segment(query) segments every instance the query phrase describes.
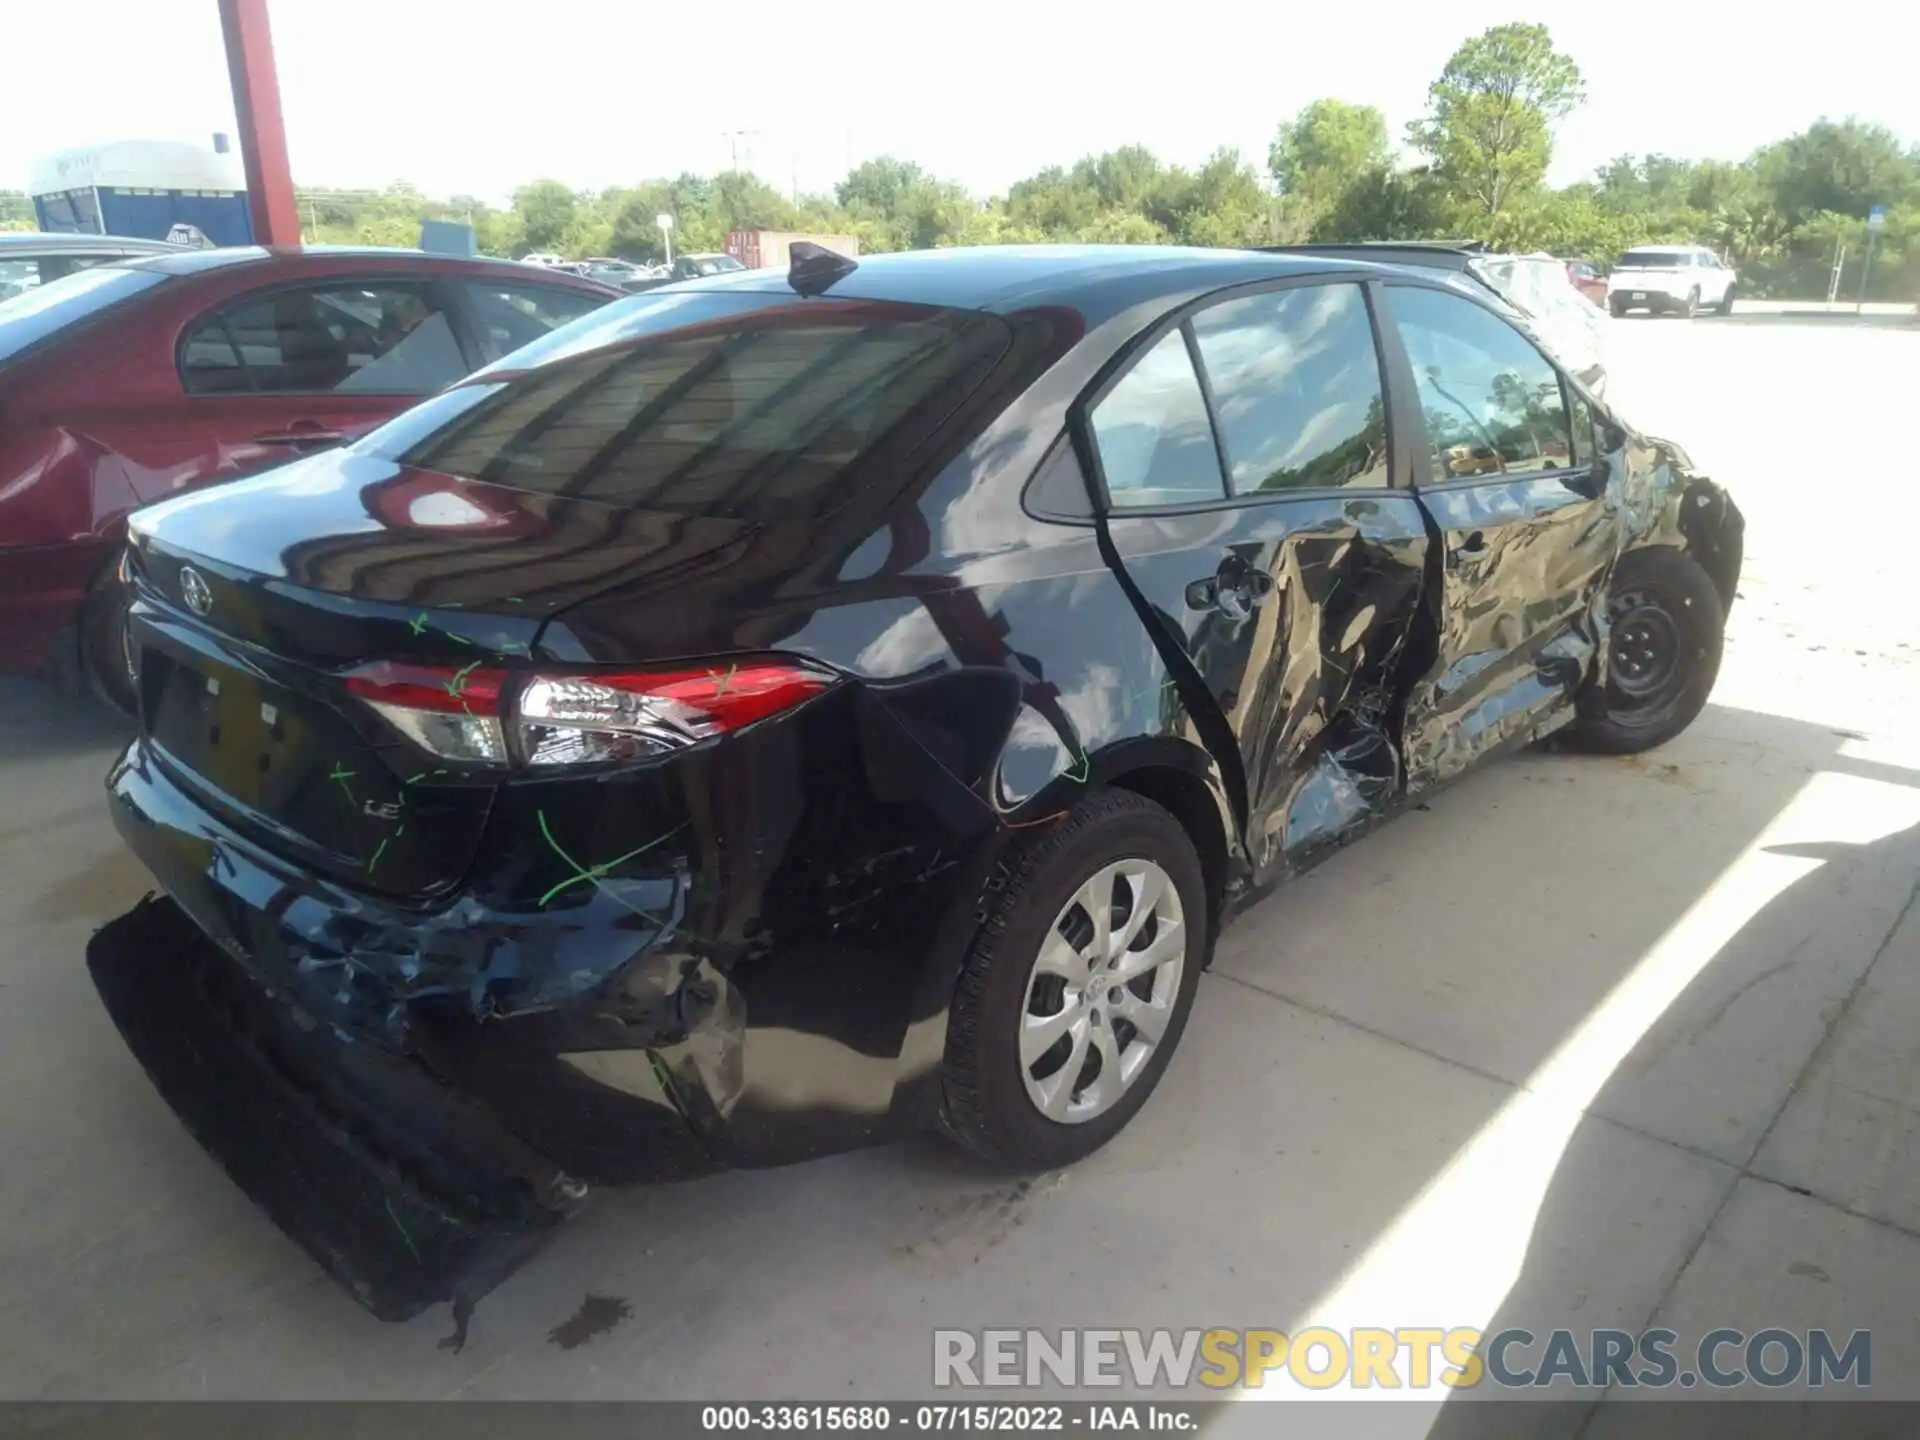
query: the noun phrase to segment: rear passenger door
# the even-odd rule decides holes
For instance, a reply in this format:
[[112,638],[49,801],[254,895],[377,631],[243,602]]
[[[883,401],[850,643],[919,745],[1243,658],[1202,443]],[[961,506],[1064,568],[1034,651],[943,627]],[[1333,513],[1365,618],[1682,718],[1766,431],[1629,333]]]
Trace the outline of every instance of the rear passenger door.
[[1619,509],[1588,453],[1592,427],[1576,442],[1572,415],[1587,408],[1538,347],[1504,319],[1464,295],[1398,282],[1385,291],[1390,315],[1423,432],[1413,454],[1416,490],[1440,537],[1440,624],[1434,663],[1410,694],[1404,728],[1410,791],[1446,781],[1489,753],[1548,732],[1571,718],[1575,691],[1592,670],[1600,645],[1602,589],[1620,543]]
[[1376,816],[1401,789],[1402,774],[1393,734],[1393,686],[1420,602],[1428,546],[1424,521],[1409,489],[1396,485],[1387,391],[1375,337],[1368,285],[1323,281],[1277,285],[1211,299],[1160,324],[1084,405],[1083,428],[1102,500],[1101,534],[1224,772],[1238,780],[1247,845],[1258,877],[1298,865]]
[[211,309],[184,325],[175,355],[184,402],[170,407],[148,434],[133,444],[156,443],[167,429],[196,473],[167,475],[158,467],[135,480],[171,489],[177,482],[200,483],[253,471],[355,438],[476,369],[455,329],[450,299],[440,285],[428,279],[343,278],[256,290]]

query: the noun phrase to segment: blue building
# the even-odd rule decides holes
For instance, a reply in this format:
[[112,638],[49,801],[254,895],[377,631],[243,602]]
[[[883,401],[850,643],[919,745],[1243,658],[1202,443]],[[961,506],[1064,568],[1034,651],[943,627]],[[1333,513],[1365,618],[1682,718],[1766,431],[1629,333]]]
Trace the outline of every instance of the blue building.
[[253,233],[239,157],[177,141],[129,141],[62,152],[36,166],[29,188],[40,231],[122,235],[191,244],[239,245],[252,243]]

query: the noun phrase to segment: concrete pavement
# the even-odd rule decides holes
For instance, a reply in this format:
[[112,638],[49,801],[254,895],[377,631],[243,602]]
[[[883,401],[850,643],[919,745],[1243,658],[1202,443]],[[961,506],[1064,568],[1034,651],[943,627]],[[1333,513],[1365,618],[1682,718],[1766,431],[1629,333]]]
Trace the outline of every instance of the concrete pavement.
[[[87,933],[147,888],[104,821],[97,785],[116,731],[28,685],[0,689],[0,934],[0,1316],[0,1397],[898,1398],[929,1393],[934,1326],[1581,1326],[1872,1328],[1875,1393],[1920,1398],[1920,1172],[1911,1146],[1920,1113],[1920,633],[1910,617],[1920,490],[1886,455],[1884,425],[1910,405],[1920,332],[1738,322],[1612,324],[1617,402],[1730,484],[1749,518],[1749,563],[1715,700],[1691,732],[1657,754],[1623,761],[1531,754],[1474,777],[1273,898],[1228,933],[1164,1089],[1126,1134],[1083,1166],[1037,1179],[992,1175],[934,1139],[792,1168],[612,1194],[480,1306],[464,1351],[443,1350],[444,1311],[395,1328],[370,1321],[254,1210],[171,1119],[101,1013],[80,961]],[[1561,1413],[1515,1410],[1508,1424],[1542,1433],[1632,1434],[1635,1425],[1580,1401]],[[592,1295],[620,1300],[583,1344],[562,1327]],[[1486,1434],[1492,1410],[1440,1425]],[[1424,1433],[1432,1412],[1409,1406],[1402,1432]]]

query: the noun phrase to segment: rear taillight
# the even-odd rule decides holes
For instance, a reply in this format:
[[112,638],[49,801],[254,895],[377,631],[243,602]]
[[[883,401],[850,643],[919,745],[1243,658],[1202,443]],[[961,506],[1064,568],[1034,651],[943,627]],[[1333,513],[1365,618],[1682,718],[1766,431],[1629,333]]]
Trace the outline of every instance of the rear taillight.
[[833,684],[832,673],[792,661],[757,659],[705,667],[655,671],[567,673],[537,672],[522,680],[518,673],[472,666],[462,670],[382,663],[349,673],[346,685],[416,743],[442,758],[496,764],[514,761],[541,768],[614,763],[644,758],[732,732],[802,702]]
[[456,669],[379,662],[349,673],[344,679],[348,690],[368,703],[392,725],[423,748],[445,759],[503,765],[508,757],[501,714],[502,688],[508,672],[474,665]]

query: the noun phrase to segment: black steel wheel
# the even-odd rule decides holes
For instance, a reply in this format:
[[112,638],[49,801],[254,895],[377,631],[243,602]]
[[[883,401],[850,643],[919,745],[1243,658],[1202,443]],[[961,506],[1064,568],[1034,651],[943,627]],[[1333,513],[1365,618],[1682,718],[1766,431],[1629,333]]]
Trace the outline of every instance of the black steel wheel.
[[1672,548],[1651,547],[1627,553],[1617,564],[1608,599],[1609,636],[1606,680],[1583,694],[1570,738],[1578,748],[1613,754],[1637,753],[1665,743],[1691,724],[1705,704],[1717,674],[1723,646],[1724,608],[1709,576],[1693,557]]

